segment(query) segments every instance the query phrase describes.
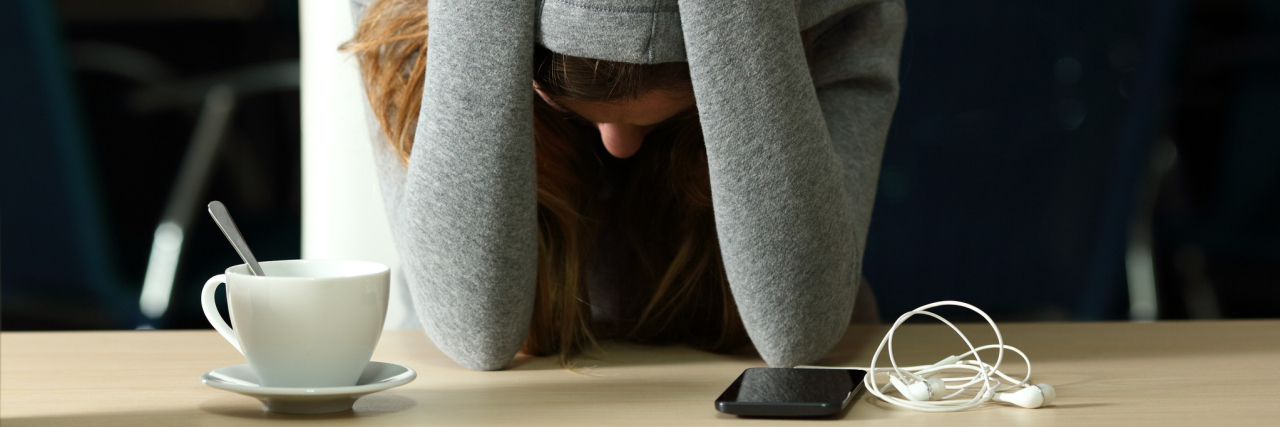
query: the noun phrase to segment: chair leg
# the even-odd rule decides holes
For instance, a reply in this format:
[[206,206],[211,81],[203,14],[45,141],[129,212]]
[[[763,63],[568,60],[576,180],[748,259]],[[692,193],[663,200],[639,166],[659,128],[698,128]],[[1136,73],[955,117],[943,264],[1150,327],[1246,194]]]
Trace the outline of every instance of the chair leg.
[[162,317],[168,308],[180,257],[184,236],[189,228],[198,206],[203,206],[202,197],[214,162],[234,112],[236,95],[229,85],[214,85],[206,95],[189,147],[180,166],[177,178],[169,196],[161,222],[156,229],[139,302],[140,309],[147,318],[154,321]]

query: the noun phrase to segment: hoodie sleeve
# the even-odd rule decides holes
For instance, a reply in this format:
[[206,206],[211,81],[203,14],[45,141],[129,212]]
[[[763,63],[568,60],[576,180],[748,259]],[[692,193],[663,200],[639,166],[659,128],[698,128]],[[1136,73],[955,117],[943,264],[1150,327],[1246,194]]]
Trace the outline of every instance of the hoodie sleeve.
[[431,24],[424,88],[413,150],[402,176],[390,155],[379,155],[383,191],[404,277],[421,324],[436,346],[455,361],[473,370],[503,369],[523,344],[531,318],[536,276],[536,177],[532,120],[532,61],[535,2],[503,0],[432,0],[428,5]]
[[812,73],[805,59],[794,2],[766,0],[719,2],[681,0],[679,5],[686,50],[705,139],[717,227],[726,273],[749,337],[770,366],[791,366],[811,362],[825,355],[843,335],[851,317],[883,144],[897,96],[897,60],[906,16],[899,1],[864,3],[819,26],[814,46],[817,60]]
[[883,150],[899,94],[899,60],[907,16],[903,0],[878,0],[850,9],[816,27],[813,48],[812,75],[829,134],[836,153],[841,159],[845,187],[851,198],[854,221],[858,266],[857,277],[861,277],[861,259],[871,218]]

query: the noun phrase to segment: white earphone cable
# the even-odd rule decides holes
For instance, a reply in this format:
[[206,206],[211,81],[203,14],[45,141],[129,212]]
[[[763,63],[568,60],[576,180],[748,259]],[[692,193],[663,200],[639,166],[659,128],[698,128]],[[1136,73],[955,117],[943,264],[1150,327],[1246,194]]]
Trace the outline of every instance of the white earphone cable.
[[[1005,345],[1000,331],[995,323],[985,312],[970,304],[958,301],[941,301],[922,306],[899,317],[883,338],[873,356],[869,367],[841,367],[797,366],[797,368],[853,369],[868,371],[863,380],[868,392],[893,405],[926,412],[947,412],[971,409],[992,400],[997,393],[1028,386],[1031,373],[1030,361],[1026,354],[1017,348]],[[926,315],[939,320],[958,334],[970,350],[958,356],[950,356],[935,364],[903,367],[898,366],[893,350],[894,333],[905,321],[916,315]],[[992,328],[996,336],[997,344],[974,347],[968,338],[953,323],[928,310],[940,306],[957,306],[967,308],[981,315]],[[931,391],[929,395],[933,400],[917,400],[885,394],[896,380],[899,384],[915,384],[919,387],[933,387],[939,383],[930,383],[930,378],[936,374],[958,370],[973,371],[973,376],[938,378],[943,390],[955,392],[939,397]],[[1021,379],[1014,379],[999,370],[1006,349],[1016,353],[1026,362],[1027,374]],[[998,350],[994,364],[985,363],[978,352],[993,349]],[[881,353],[887,348],[891,367],[876,368]],[[887,373],[891,379],[890,383],[881,384],[876,377],[878,373]],[[978,386],[976,394],[970,398],[957,398],[974,386]]]

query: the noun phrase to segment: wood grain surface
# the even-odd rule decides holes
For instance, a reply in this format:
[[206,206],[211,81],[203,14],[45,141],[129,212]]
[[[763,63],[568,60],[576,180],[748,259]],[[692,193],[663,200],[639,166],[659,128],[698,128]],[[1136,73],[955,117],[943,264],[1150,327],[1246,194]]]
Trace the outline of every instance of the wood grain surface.
[[[764,365],[751,355],[716,355],[683,348],[609,344],[600,356],[578,360],[575,372],[561,368],[554,359],[519,357],[507,371],[469,372],[440,353],[421,331],[386,331],[373,359],[406,365],[420,374],[414,383],[361,398],[353,411],[319,416],[282,415],[264,412],[258,400],[201,385],[199,375],[217,367],[245,363],[243,357],[213,331],[165,331],[0,333],[0,426],[49,426],[428,425],[664,425],[852,424],[869,426],[1086,425],[1161,426],[1188,425],[1280,425],[1280,321],[1221,321],[1213,322],[1107,323],[1032,323],[1000,325],[1007,343],[1023,350],[1033,359],[1033,381],[1054,384],[1059,398],[1053,407],[1032,410],[993,404],[961,413],[931,414],[893,408],[864,393],[840,416],[819,420],[740,419],[716,412],[712,402],[744,368]],[[943,325],[905,325],[895,343],[900,363],[923,365],[966,350],[962,341]],[[865,366],[884,332],[884,326],[854,326],[825,364]],[[976,345],[994,342],[994,336],[982,325],[963,325]],[[1006,372],[1025,372],[1018,358],[1006,363]]]

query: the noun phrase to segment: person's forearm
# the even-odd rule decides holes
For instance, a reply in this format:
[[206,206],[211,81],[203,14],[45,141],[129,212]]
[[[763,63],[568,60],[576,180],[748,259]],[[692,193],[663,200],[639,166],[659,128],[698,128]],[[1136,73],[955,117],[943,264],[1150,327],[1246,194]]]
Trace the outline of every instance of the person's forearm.
[[434,0],[430,4],[431,33],[428,43],[426,78],[414,147],[409,162],[396,232],[404,271],[420,318],[429,336],[445,354],[471,369],[489,370],[502,368],[520,348],[527,334],[532,311],[536,272],[536,174],[533,148],[531,71],[533,30],[534,2]]
[[814,361],[829,351],[848,326],[857,284],[855,239],[848,195],[844,187],[840,160],[833,149],[805,59],[792,2],[754,1],[724,3],[688,0],[679,3],[697,104],[705,136],[716,221],[726,272],[746,329],[760,355],[772,366],[791,366]]
[[899,92],[898,74],[900,52],[906,25],[906,11],[902,0],[872,0],[833,19],[815,41],[813,72],[818,97],[833,146],[842,163],[845,188],[850,197],[857,253],[858,273],[861,277],[861,261],[871,220],[882,156]]

